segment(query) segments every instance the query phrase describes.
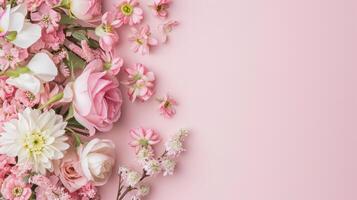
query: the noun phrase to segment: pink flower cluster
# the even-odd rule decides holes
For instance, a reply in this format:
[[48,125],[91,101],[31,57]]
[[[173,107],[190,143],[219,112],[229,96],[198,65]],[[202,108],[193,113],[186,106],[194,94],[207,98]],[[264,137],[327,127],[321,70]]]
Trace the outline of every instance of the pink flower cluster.
[[[116,50],[121,43],[122,35],[131,43],[131,50],[142,55],[148,55],[155,48],[166,42],[169,34],[178,23],[174,20],[162,21],[157,29],[151,29],[148,24],[144,24],[144,7],[136,0],[121,0],[110,11],[102,11],[103,0],[19,0],[15,1],[0,1],[0,199],[15,200],[99,200],[98,187],[105,185],[111,176],[116,161],[115,144],[111,140],[95,138],[96,133],[110,131],[122,115],[121,109],[124,101],[121,90],[121,85],[125,85],[125,91],[130,101],[147,102],[154,96],[156,76],[148,67],[140,63],[125,65],[124,60]],[[137,128],[129,131],[134,139],[129,145],[136,148],[136,155],[145,158],[145,176],[150,176],[161,170],[171,174],[170,163],[161,160],[155,158],[153,146],[162,140],[154,129]],[[152,14],[160,20],[166,20],[169,15],[170,0],[154,0],[148,5]],[[170,96],[159,98],[159,113],[168,119],[176,114],[175,107],[178,103]],[[147,187],[136,187],[141,196],[147,193]],[[127,28],[129,32],[118,33]],[[117,197],[123,199],[126,193]],[[130,183],[134,185],[135,179]],[[136,178],[134,173],[131,177]]]

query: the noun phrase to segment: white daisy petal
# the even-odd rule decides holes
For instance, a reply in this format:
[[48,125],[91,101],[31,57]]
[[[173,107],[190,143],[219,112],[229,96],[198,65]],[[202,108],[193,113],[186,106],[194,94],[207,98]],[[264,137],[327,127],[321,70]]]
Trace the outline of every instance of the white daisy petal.
[[[65,123],[60,116],[56,114],[53,110],[43,113],[38,110],[34,110],[30,108],[26,108],[23,112],[18,114],[18,119],[5,123],[4,127],[6,127],[0,137],[0,153],[3,154],[14,157],[18,156],[18,163],[19,165],[27,163],[33,166],[33,171],[37,173],[46,174],[47,171],[52,172],[53,170],[53,166],[52,162],[55,160],[62,159],[64,155],[63,152],[69,148],[69,144],[65,143],[68,138],[64,134]],[[44,124],[40,130],[37,125],[48,122],[50,124]],[[54,132],[55,129],[57,134],[45,134]],[[62,126],[63,130],[57,130]],[[17,132],[14,134],[15,129]],[[10,132],[6,131],[10,129]]]

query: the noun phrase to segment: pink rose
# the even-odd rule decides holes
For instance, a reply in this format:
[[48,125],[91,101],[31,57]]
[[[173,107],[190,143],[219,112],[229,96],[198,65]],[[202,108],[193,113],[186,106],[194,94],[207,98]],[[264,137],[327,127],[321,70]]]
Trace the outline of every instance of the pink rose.
[[79,159],[75,151],[74,152],[73,150],[68,152],[62,160],[56,173],[65,187],[67,188],[69,192],[73,192],[79,189],[83,186],[87,184],[88,180],[85,176],[83,176],[81,167]]
[[72,0],[70,8],[72,13],[74,14],[74,16],[81,20],[88,21],[94,20],[100,16],[101,16],[102,6],[101,7],[102,3],[101,0]]
[[73,91],[74,97],[73,101],[74,109],[74,116],[76,120],[89,130],[90,135],[94,135],[96,129],[103,132],[109,131],[113,127],[113,123],[119,119],[121,112],[122,97],[119,88],[119,84],[115,77],[110,75],[107,71],[103,71],[103,62],[99,59],[95,59],[88,64],[82,74],[77,78],[73,84]]

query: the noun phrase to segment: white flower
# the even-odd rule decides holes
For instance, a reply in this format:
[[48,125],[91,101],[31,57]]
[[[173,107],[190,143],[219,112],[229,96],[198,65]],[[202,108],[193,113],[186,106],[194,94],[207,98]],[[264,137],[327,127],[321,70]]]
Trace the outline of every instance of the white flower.
[[126,175],[129,171],[129,169],[125,167],[119,167],[118,172],[119,175],[127,176]]
[[160,164],[158,160],[152,159],[150,160],[146,162],[145,161],[144,168],[148,175],[153,175],[159,173],[161,170]]
[[150,147],[144,147],[139,149],[139,152],[138,150],[136,157],[137,155],[137,161],[138,159],[139,163],[144,163],[153,157],[154,155],[153,149],[149,146]]
[[63,122],[62,116],[57,114],[52,110],[42,113],[38,110],[34,110],[30,108],[26,108],[23,112],[18,114],[18,119],[14,119],[8,122],[3,125],[3,133],[0,134],[0,154],[5,154],[12,157],[18,156],[18,163],[23,164],[27,163],[32,165],[34,171],[45,175],[46,170],[53,171],[53,167],[52,160],[56,160],[60,159],[64,156],[63,152],[70,147],[66,142],[67,138],[65,135],[66,122]]
[[41,36],[41,26],[37,24],[33,24],[25,21],[25,18],[27,14],[26,4],[21,4],[13,8],[9,5],[7,6],[5,11],[3,15],[1,16],[0,21],[0,35],[5,35],[6,39],[18,47],[26,49],[36,42]]
[[161,165],[164,172],[163,171],[163,176],[172,175],[173,175],[173,174],[176,164],[177,163],[173,160],[169,159],[164,159],[163,161],[162,159]]
[[83,147],[84,146],[79,146],[78,152],[83,173],[87,178],[93,182],[95,186],[99,186],[103,185],[107,182],[111,175],[113,167],[115,163],[114,155],[115,156],[114,150],[115,146],[113,142],[109,140],[104,140],[106,139],[101,140],[96,137]]
[[126,182],[129,186],[133,187],[139,182],[141,178],[141,174],[135,171],[129,171],[126,175],[125,180],[126,178]]
[[50,81],[54,80],[58,73],[57,68],[52,59],[45,53],[36,53],[32,58],[27,65],[28,72],[21,73],[16,77],[11,77],[6,80],[7,83],[16,87],[24,90],[29,91],[35,95],[41,92],[42,87],[42,83],[50,82]]
[[138,187],[137,196],[147,196],[145,195],[149,194],[150,190],[150,187],[146,185],[141,185]]
[[184,138],[188,136],[188,131],[184,129],[181,129],[178,133],[174,134],[165,144],[166,149],[167,153],[167,155],[174,156],[178,155],[182,152],[186,150],[183,148],[183,144]]

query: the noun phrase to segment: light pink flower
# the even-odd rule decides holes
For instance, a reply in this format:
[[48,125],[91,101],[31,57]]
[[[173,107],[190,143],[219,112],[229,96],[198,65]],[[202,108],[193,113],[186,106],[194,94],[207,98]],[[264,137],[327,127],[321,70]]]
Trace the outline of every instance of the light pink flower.
[[0,102],[7,101],[11,101],[15,95],[16,89],[15,87],[6,83],[7,77],[3,76],[1,77],[0,75]]
[[[59,85],[58,84],[54,82],[49,82],[51,83],[45,83],[43,87],[43,91],[41,92],[39,96],[40,100],[40,104],[43,105],[47,103],[51,98],[60,93],[63,92],[63,86]],[[47,110],[57,106],[57,105],[61,103],[61,101],[59,101],[47,106],[46,109]]]
[[17,119],[17,115],[25,109],[24,106],[17,101],[14,100],[10,102],[6,101],[2,102],[2,104],[0,104],[0,131],[4,130],[3,129],[3,124],[13,119]]
[[63,187],[59,186],[59,180],[57,176],[53,175],[48,177],[41,175],[35,175],[30,178],[30,182],[38,186],[35,190],[36,194],[36,200],[51,200],[55,199],[66,200],[73,200],[68,192]]
[[98,191],[98,190],[94,185],[93,183],[89,182],[78,190],[78,194],[81,198],[82,196],[82,200],[87,200],[88,198],[88,200],[96,198]]
[[111,75],[117,75],[120,71],[120,70],[124,63],[124,60],[120,57],[119,56],[113,57],[113,54],[110,52],[103,52],[101,57],[104,62],[104,69],[108,71]]
[[143,18],[143,11],[139,6],[139,4],[137,0],[124,0],[124,1],[120,3],[117,7],[118,11],[118,17],[122,23],[123,24],[127,24],[132,25],[140,23]]
[[161,41],[164,43],[166,43],[168,38],[168,34],[173,30],[173,28],[179,25],[179,22],[175,20],[171,20],[163,24],[160,24],[158,27],[158,29],[161,35]]
[[105,132],[110,130],[113,126],[113,123],[119,119],[121,112],[122,97],[119,88],[119,84],[116,79],[105,71],[103,71],[103,63],[99,58],[90,62],[86,67],[80,76],[78,76],[73,85],[73,89],[74,97],[73,101],[74,109],[74,115],[78,122],[79,122],[88,129],[91,135],[95,134],[95,129]]
[[50,33],[45,32],[47,31],[42,30],[42,35],[40,39],[34,44],[30,47],[30,51],[33,53],[36,53],[45,48],[47,49],[51,49],[56,51],[59,50],[65,39],[65,35],[62,28],[60,28],[56,31],[54,31]]
[[8,69],[9,68],[15,69],[17,65],[21,64],[28,56],[28,53],[26,49],[22,49],[14,46],[12,43],[4,42],[0,50],[0,70],[4,71]]
[[167,17],[168,13],[167,9],[169,6],[169,2],[170,4],[171,0],[153,0],[153,2],[150,6],[154,12],[155,15],[163,18]]
[[11,157],[6,156],[8,155],[0,154],[0,186],[0,188],[4,180],[11,172],[12,167],[16,164],[16,162],[15,158]]
[[125,68],[125,72],[128,74],[128,80],[127,80],[122,83],[126,85],[129,87],[128,92],[129,97],[132,102],[134,102],[137,98],[143,101],[147,101],[153,94],[155,77],[153,72],[149,71],[148,70],[145,66],[139,63],[132,68]]
[[70,9],[74,16],[81,20],[87,21],[93,21],[97,19],[102,13],[102,1],[100,0],[72,0],[70,4]]
[[138,129],[131,129],[130,132],[131,136],[134,140],[128,144],[132,147],[135,147],[137,153],[140,149],[141,148],[148,148],[160,142],[160,136],[152,129],[136,128]]
[[45,29],[46,33],[49,33],[57,30],[59,26],[59,24],[58,24],[61,18],[61,15],[57,12],[52,9],[45,3],[43,3],[36,12],[31,13],[31,20],[39,23],[40,26]]
[[32,193],[31,189],[31,185],[26,183],[23,181],[24,177],[17,177],[14,175],[9,175],[4,181],[1,188],[1,192],[4,197],[9,200],[27,200],[30,198]]
[[148,25],[144,25],[146,26],[143,26],[139,29],[132,27],[132,36],[129,37],[129,41],[133,42],[131,48],[134,52],[138,52],[142,54],[143,55],[149,54],[150,47],[158,45],[158,40],[151,36],[150,28]]
[[26,2],[27,8],[29,11],[33,11],[37,9],[41,4],[45,2],[45,0],[24,0],[25,4]]
[[119,37],[115,29],[120,27],[123,24],[119,21],[121,20],[116,19],[116,14],[113,12],[106,12],[102,17],[102,21],[101,25],[98,26],[95,31],[96,35],[100,38],[99,41],[100,46],[103,50],[107,51],[111,51],[115,45],[116,45],[119,40]]
[[74,150],[70,150],[72,151],[67,152],[62,160],[61,160],[57,174],[63,184],[68,190],[71,193],[77,190],[83,186],[87,184],[88,181],[86,177],[83,175],[80,163],[78,156]]
[[37,95],[32,94],[31,92],[19,89],[18,89],[15,94],[15,99],[19,102],[26,107],[32,107],[39,103],[40,101],[40,97]]
[[159,98],[160,103],[159,110],[160,110],[160,114],[167,118],[171,118],[172,117],[176,114],[176,110],[175,110],[174,106],[178,105],[177,104],[176,100],[169,96],[170,95],[165,95],[164,98],[160,99]]

